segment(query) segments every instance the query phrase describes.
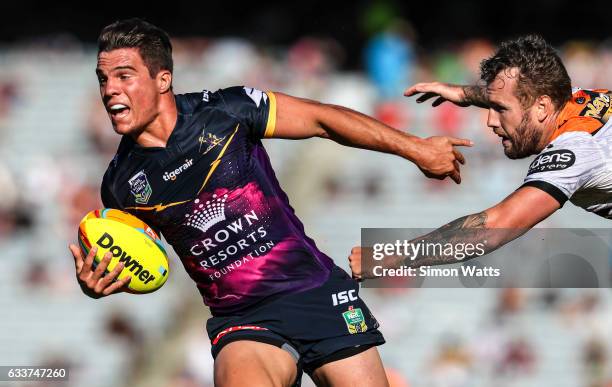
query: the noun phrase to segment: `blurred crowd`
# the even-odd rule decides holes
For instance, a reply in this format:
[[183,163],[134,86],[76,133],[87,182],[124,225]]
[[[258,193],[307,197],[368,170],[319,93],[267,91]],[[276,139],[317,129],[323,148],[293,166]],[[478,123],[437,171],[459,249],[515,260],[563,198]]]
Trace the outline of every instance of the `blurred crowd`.
[[[193,38],[174,41],[175,73],[175,89],[180,92],[218,88],[241,84],[349,106],[369,114],[394,127],[424,136],[440,134],[474,138],[485,145],[470,153],[471,168],[486,168],[502,158],[496,139],[484,126],[486,112],[473,109],[463,109],[447,103],[435,109],[422,107],[402,97],[402,91],[413,83],[434,80],[462,84],[478,82],[478,67],[481,60],[493,52],[494,43],[484,38],[471,40],[433,49],[418,46],[409,23],[397,22],[371,38],[364,47],[362,72],[342,72],[344,54],[341,46],[331,38],[306,37],[286,48],[257,46],[245,40]],[[55,154],[33,151],[23,159],[27,162],[17,170],[15,161],[0,157],[0,182],[3,188],[0,194],[0,238],[9,238],[15,232],[28,231],[35,223],[41,181],[45,183],[46,195],[52,195],[64,208],[64,218],[73,225],[85,209],[94,207],[99,175],[74,179],[76,172],[69,170],[82,154],[77,153],[55,158]],[[585,88],[605,88],[612,84],[612,39],[604,42],[570,41],[558,48],[575,85]],[[103,167],[112,157],[118,142],[93,86],[87,99],[81,101],[79,108],[86,113],[78,125],[85,145],[79,149]],[[27,96],[22,90],[30,80],[23,77],[18,69],[5,69],[0,79],[0,149],[10,147],[7,132],[23,130],[19,127],[19,107],[28,106]],[[92,59],[95,53],[72,41],[51,48],[29,47],[25,50],[35,59],[37,49],[42,50],[40,57],[57,56],[60,61],[66,50],[80,50]],[[323,188],[330,200],[348,194],[342,184],[342,176],[331,176],[325,180]],[[363,175],[362,193],[373,201],[379,198],[378,180],[376,172]],[[434,182],[416,182],[434,189],[448,187]],[[11,50],[5,50],[2,55],[11,55]]]
[[[423,340],[432,346],[417,355],[418,364],[412,365],[401,374],[405,385],[439,387],[560,385],[559,378],[569,386],[608,387],[612,385],[610,354],[610,325],[612,321],[609,294],[594,290],[572,289],[528,289],[509,288],[493,290],[461,290],[459,296],[448,298],[449,305],[445,314],[426,313],[433,307],[423,306],[421,302],[438,303],[448,290],[438,290],[437,295],[424,297],[423,292],[436,293],[432,290],[396,289],[375,289],[374,308],[389,343],[398,342],[389,363],[400,370],[407,366],[413,359],[411,346],[421,343],[418,337],[425,332],[433,339]],[[402,307],[409,308],[410,318],[402,318]],[[457,301],[482,305],[468,307],[456,305]],[[472,297],[487,298],[491,299],[483,302]],[[402,304],[388,299],[402,299]]]

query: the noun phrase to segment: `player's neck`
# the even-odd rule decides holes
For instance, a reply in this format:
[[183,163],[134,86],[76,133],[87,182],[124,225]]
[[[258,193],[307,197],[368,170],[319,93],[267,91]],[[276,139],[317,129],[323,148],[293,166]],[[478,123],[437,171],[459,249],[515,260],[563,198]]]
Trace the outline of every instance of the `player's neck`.
[[559,109],[549,116],[546,120],[544,124],[544,132],[542,137],[543,143],[542,149],[549,144],[553,140],[553,136],[558,127],[558,119],[562,109]]
[[178,118],[178,114],[175,97],[172,92],[165,93],[160,100],[159,112],[158,116],[137,135],[132,137],[137,144],[143,147],[165,147],[172,132],[175,127]]

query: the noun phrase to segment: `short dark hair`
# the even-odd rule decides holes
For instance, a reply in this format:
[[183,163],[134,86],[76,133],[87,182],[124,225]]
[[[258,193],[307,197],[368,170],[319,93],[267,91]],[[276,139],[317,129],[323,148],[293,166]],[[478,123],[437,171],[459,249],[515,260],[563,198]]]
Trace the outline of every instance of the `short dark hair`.
[[155,77],[159,71],[164,70],[173,71],[172,47],[169,36],[165,31],[154,25],[138,18],[132,18],[124,20],[120,20],[104,27],[99,36],[98,41],[98,53],[111,51],[116,49],[125,48],[138,48],[140,54],[150,73],[151,77]]
[[488,84],[492,82],[500,72],[512,68],[518,68],[519,74],[517,81],[517,95],[523,106],[530,106],[536,98],[542,95],[548,95],[554,103],[556,109],[560,109],[572,96],[571,81],[560,58],[552,46],[547,43],[540,35],[528,35],[519,38],[502,42],[493,56],[482,61],[480,67],[481,79]]

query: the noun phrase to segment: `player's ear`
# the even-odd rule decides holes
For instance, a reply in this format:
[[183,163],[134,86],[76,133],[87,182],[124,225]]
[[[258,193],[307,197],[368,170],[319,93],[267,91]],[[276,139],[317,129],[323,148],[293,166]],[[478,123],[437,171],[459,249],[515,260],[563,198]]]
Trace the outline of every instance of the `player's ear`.
[[170,71],[166,70],[161,70],[157,75],[157,83],[159,91],[162,94],[167,92],[171,90],[172,82],[172,74]]
[[542,122],[549,116],[554,112],[554,105],[551,98],[547,95],[541,95],[536,99],[535,106],[536,119],[540,122]]

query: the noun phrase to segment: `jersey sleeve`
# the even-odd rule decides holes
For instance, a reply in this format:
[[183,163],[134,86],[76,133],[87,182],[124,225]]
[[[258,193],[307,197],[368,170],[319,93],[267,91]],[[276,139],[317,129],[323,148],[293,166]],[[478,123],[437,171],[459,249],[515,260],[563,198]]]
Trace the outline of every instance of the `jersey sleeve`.
[[592,174],[602,164],[602,155],[589,134],[578,135],[568,134],[565,141],[554,142],[536,157],[530,165],[522,186],[531,186],[545,191],[558,201],[561,206],[569,199],[590,179]]
[[275,94],[269,91],[265,92],[257,89],[248,87],[237,86],[224,89],[217,91],[218,95],[223,101],[225,109],[247,125],[247,129],[252,137],[257,138],[271,137],[274,133],[276,121],[276,99]]

